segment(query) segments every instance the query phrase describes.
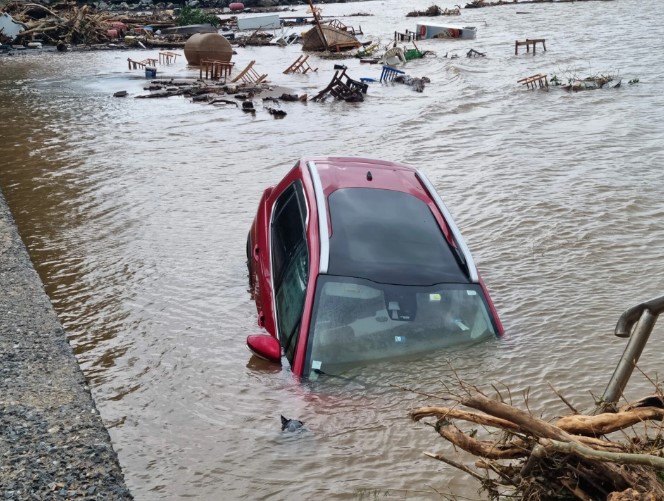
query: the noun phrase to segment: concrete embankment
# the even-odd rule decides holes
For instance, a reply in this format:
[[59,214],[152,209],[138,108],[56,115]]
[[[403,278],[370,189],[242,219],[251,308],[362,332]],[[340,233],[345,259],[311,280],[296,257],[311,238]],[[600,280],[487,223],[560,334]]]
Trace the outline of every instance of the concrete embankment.
[[13,218],[4,198],[0,192],[0,500],[17,500],[46,499],[125,500],[133,498],[126,487],[116,454],[68,341],[17,231]]

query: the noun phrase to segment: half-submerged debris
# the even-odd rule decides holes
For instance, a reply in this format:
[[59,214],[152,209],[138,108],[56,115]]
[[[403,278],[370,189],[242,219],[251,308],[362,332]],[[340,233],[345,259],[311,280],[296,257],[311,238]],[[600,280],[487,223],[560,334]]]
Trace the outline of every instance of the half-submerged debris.
[[[611,82],[613,82],[615,77],[612,75],[597,75],[599,76],[588,77],[581,79],[577,79],[572,81],[568,84],[560,86],[562,89],[571,91],[594,90],[603,88]],[[618,83],[611,87],[620,87],[620,80]]]
[[480,52],[472,48],[467,52],[466,57],[470,58],[477,57],[485,57],[486,55],[486,53]]
[[430,83],[430,79],[427,77],[411,77],[407,75],[397,75],[393,80],[394,82],[409,85],[417,92],[423,92],[426,83]]
[[[612,74],[600,74],[598,75],[590,76],[583,78],[574,75],[566,77],[567,83],[563,83],[563,79],[554,74],[550,80],[551,85],[558,86],[562,89],[571,91],[595,90],[609,87],[614,88],[619,88],[621,85],[621,81],[619,78],[616,83],[612,83],[617,79],[617,76]],[[631,79],[629,83],[634,83]],[[639,82],[637,78],[635,82]]]
[[476,39],[477,28],[472,26],[457,27],[445,26],[429,23],[417,23],[415,32],[419,34],[420,39]]
[[280,109],[275,108],[271,107],[266,107],[266,110],[272,115],[276,118],[284,118],[287,114],[286,112]]
[[282,431],[286,431],[293,432],[301,428],[304,424],[302,421],[298,420],[285,418],[282,414],[281,417],[281,427]]
[[356,49],[362,46],[353,33],[354,31],[336,20],[331,21],[326,23],[321,20],[320,8],[314,7],[312,1],[308,0],[309,5],[314,18],[315,27],[303,34],[303,50],[320,51],[326,51],[331,50],[337,52],[352,49]]

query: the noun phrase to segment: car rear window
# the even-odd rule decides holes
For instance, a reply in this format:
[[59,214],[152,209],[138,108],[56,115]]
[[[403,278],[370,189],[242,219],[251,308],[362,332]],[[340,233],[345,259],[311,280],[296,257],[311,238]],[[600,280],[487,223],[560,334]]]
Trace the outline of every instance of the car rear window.
[[369,279],[376,282],[409,285],[429,285],[437,283],[470,283],[429,208],[423,201],[412,195],[397,191],[367,188],[347,188],[335,191],[328,198],[332,230],[330,241],[330,261],[328,273]]

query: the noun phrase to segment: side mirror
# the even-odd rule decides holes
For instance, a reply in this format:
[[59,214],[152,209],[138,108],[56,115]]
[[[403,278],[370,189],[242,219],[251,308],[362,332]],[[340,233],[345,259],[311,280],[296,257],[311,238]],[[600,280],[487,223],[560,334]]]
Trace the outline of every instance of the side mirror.
[[251,335],[247,337],[247,345],[253,354],[263,359],[273,362],[280,363],[281,361],[281,347],[279,341],[271,335]]

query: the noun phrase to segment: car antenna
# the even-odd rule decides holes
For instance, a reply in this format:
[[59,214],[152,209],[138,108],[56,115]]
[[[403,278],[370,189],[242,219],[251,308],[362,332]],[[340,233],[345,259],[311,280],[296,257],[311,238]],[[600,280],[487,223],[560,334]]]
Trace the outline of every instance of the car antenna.
[[372,175],[371,171],[368,171],[366,177],[367,180],[370,181],[372,180]]

